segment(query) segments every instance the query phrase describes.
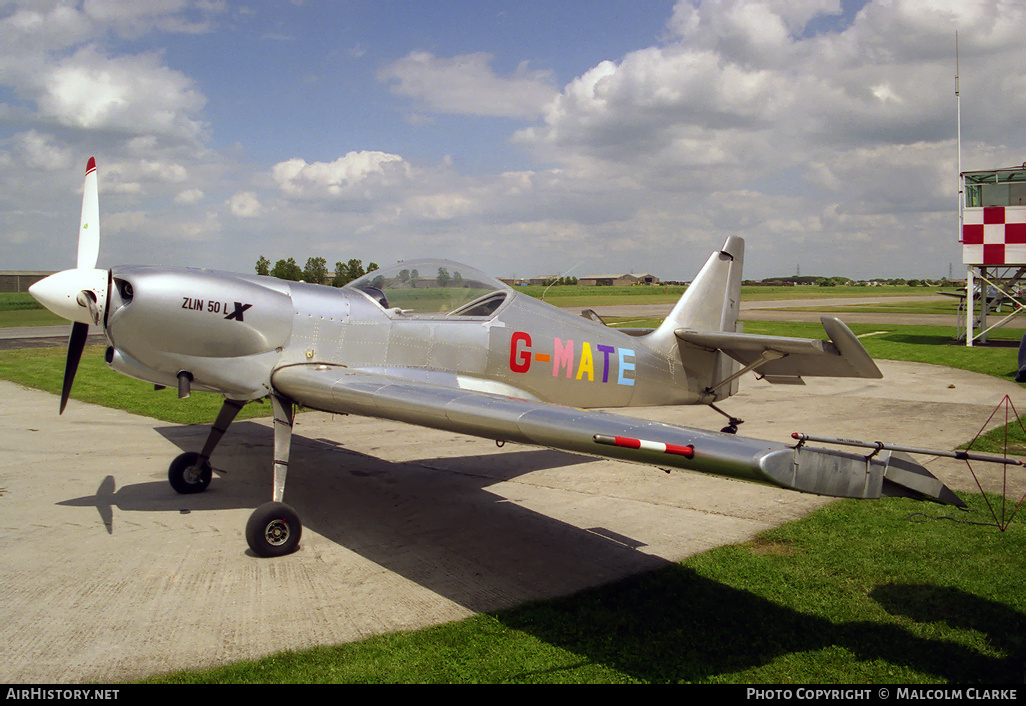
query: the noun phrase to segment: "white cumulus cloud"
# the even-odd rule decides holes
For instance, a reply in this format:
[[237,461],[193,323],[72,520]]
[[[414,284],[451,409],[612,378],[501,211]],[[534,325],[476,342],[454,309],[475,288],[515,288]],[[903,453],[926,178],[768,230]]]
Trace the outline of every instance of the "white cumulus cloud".
[[434,112],[522,118],[533,118],[539,115],[546,103],[556,95],[553,74],[548,71],[530,69],[526,62],[521,62],[513,73],[507,76],[499,76],[491,68],[492,54],[478,53],[442,58],[427,52],[413,52],[383,67],[378,73],[379,79],[388,83],[393,93],[417,99]]
[[258,198],[254,192],[248,191],[235,193],[228,201],[228,205],[232,214],[241,218],[254,218],[259,216],[262,211],[262,206]]
[[320,162],[308,163],[300,158],[293,158],[274,165],[271,172],[274,183],[288,196],[302,198],[370,198],[380,190],[400,184],[411,176],[412,168],[401,156],[377,151],[362,151],[349,153],[331,162]]
[[162,64],[159,56],[153,53],[136,56],[109,57],[95,47],[86,47],[52,67],[40,80],[37,98],[40,111],[63,125],[92,130],[115,130],[133,134],[153,133],[190,140],[199,139],[204,129],[203,122],[195,117],[207,100],[187,76]]

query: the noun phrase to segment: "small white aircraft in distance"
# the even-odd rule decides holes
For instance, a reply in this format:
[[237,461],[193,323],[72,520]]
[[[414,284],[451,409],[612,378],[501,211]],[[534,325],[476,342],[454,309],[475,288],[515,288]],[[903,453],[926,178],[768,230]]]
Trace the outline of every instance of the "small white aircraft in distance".
[[[1015,299],[1022,295],[1019,286],[1014,287],[1011,292],[1005,292],[993,286],[986,287],[986,300],[989,311],[1000,310],[1001,306],[1006,303],[1010,303],[1017,307],[1024,306]],[[937,293],[941,295],[960,299],[963,304],[967,297],[967,293],[964,291],[938,291]],[[973,300],[979,302],[983,289],[978,282],[974,287]]]
[[76,268],[52,274],[29,289],[45,307],[72,322],[60,407],[63,413],[90,325],[101,327],[108,341],[105,358],[111,369],[158,386],[177,386],[181,398],[194,389],[220,393],[225,401],[202,449],[175,457],[169,468],[169,484],[180,493],[202,492],[212,480],[211,454],[239,410],[250,401],[270,397],[274,413],[273,500],[255,509],[246,526],[247,543],[258,557],[291,554],[300,545],[301,521],[283,501],[295,407],[377,417],[494,439],[750,480],[826,496],[860,498],[905,496],[964,506],[959,498],[906,453],[890,450],[864,455],[807,446],[804,439],[793,445],[736,437],[736,418],[721,433],[645,421],[588,408],[712,404],[734,394],[739,376],[751,370],[773,383],[801,383],[801,376],[883,377],[854,334],[836,318],[821,319],[830,341],[736,333],[744,241],[732,236],[711,256],[665,320],[652,331],[622,331],[547,305],[465,265],[437,260],[406,262],[370,273],[342,288],[199,269],[121,266],[97,270],[99,238],[96,160],[90,158],[86,171]]

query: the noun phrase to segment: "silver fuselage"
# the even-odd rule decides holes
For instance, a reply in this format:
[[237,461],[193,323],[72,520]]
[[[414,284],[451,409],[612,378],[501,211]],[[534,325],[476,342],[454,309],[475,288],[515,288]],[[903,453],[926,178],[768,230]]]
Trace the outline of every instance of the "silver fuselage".
[[107,363],[117,371],[156,384],[173,386],[182,370],[191,374],[194,389],[215,391],[243,401],[269,395],[273,370],[296,363],[324,363],[385,374],[394,371],[423,381],[582,408],[695,403],[709,399],[703,393],[714,358],[699,351],[684,361],[679,351],[654,351],[643,336],[632,336],[507,288],[502,303],[487,315],[413,314],[382,306],[364,291],[205,270],[126,266],[113,268],[109,299],[104,311],[110,347]]

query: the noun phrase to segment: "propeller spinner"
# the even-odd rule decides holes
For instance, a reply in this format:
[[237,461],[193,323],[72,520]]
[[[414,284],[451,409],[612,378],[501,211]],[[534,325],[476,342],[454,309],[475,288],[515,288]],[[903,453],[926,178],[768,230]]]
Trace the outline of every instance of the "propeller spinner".
[[59,412],[64,411],[86,340],[89,324],[102,325],[110,278],[110,271],[96,269],[99,246],[99,221],[98,184],[95,159],[90,157],[86,170],[79,235],[76,268],[58,272],[32,285],[29,289],[30,294],[45,307],[59,316],[73,322],[69,340],[65,372]]

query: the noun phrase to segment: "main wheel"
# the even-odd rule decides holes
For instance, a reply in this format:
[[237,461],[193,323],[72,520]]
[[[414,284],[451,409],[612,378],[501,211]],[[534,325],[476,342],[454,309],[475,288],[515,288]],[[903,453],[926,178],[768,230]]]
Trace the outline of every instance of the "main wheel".
[[212,468],[208,459],[201,457],[198,452],[186,452],[175,458],[169,466],[168,476],[170,485],[180,494],[189,494],[203,492],[210,484],[212,477]]
[[288,505],[278,502],[269,502],[260,506],[251,514],[246,527],[246,539],[251,550],[260,557],[276,557],[290,554],[298,548],[302,532],[302,525],[296,512]]

